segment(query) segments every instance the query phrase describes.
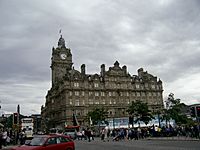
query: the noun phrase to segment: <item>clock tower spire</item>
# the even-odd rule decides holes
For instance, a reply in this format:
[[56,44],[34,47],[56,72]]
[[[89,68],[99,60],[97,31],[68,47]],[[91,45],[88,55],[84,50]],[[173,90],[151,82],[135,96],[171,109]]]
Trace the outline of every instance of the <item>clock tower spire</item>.
[[63,80],[63,78],[68,71],[71,70],[72,70],[72,64],[73,66],[72,59],[71,49],[66,47],[64,38],[63,38],[61,34],[60,37],[58,41],[58,45],[56,49],[53,46],[52,51],[51,65],[52,75],[52,86],[53,86]]

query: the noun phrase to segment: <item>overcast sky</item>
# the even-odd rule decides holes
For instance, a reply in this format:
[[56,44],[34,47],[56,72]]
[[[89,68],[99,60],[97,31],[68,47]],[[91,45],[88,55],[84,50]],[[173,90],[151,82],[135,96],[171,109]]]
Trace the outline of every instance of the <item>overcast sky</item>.
[[50,71],[52,47],[57,47],[57,43],[59,38],[59,30],[62,29],[62,34],[65,39],[67,47],[71,49],[73,57],[73,61],[75,69],[80,70],[80,64],[86,64],[86,73],[91,74],[100,72],[100,65],[105,64],[107,69],[112,66],[117,59],[121,66],[126,65],[131,75],[137,75],[137,69],[142,68],[163,81],[164,91],[163,95],[165,100],[170,92],[175,93],[175,98],[179,98],[186,104],[200,103],[200,0],[189,0],[185,1],[181,0],[61,0],[57,1],[43,0],[0,0],[0,89],[1,113],[16,112],[17,105],[20,104],[22,114],[27,115],[39,113],[41,106],[45,104],[45,97],[48,91],[51,87],[51,69]]

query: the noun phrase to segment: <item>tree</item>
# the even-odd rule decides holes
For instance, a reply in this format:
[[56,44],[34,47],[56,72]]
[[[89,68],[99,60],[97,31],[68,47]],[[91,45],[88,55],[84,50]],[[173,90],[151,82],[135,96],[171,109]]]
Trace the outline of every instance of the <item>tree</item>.
[[176,99],[174,98],[174,94],[172,93],[170,93],[166,101],[165,100],[166,104],[166,109],[164,110],[163,119],[167,120],[166,121],[166,126],[167,124],[167,123],[170,119],[170,118],[174,119],[177,124],[186,124],[191,123],[191,120],[187,118],[187,116],[185,114],[181,113],[181,110],[185,107],[187,106],[183,103],[182,104],[180,99]]
[[129,107],[127,111],[132,117],[133,115],[133,118],[136,117],[135,123],[142,121],[147,125],[149,122],[150,121],[154,118],[149,109],[148,110],[148,105],[145,103],[140,102],[142,101],[135,101],[137,102],[132,102],[132,103]]
[[101,122],[104,121],[105,121],[106,117],[107,119],[108,112],[103,108],[95,108],[93,111],[89,112],[87,116],[88,116],[89,119],[91,116],[91,119],[94,125],[96,125]]

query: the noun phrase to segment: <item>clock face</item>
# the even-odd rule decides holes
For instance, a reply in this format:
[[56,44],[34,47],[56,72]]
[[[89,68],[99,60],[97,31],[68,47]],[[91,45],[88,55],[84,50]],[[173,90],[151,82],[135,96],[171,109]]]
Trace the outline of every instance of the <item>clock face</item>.
[[61,59],[64,60],[67,58],[67,55],[62,53],[63,54],[60,54]]

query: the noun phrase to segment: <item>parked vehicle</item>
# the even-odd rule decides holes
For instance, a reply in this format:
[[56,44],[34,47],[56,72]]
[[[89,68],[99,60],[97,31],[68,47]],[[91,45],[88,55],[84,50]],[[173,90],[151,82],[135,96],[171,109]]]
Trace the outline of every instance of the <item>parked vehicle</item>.
[[27,143],[24,145],[12,148],[11,150],[57,150],[75,150],[75,145],[73,141],[69,136],[55,134],[52,134],[48,135],[34,135],[33,139],[28,143]]
[[71,137],[71,138],[75,140],[77,137],[77,133],[80,129],[80,126],[66,126],[65,129],[64,134]]

